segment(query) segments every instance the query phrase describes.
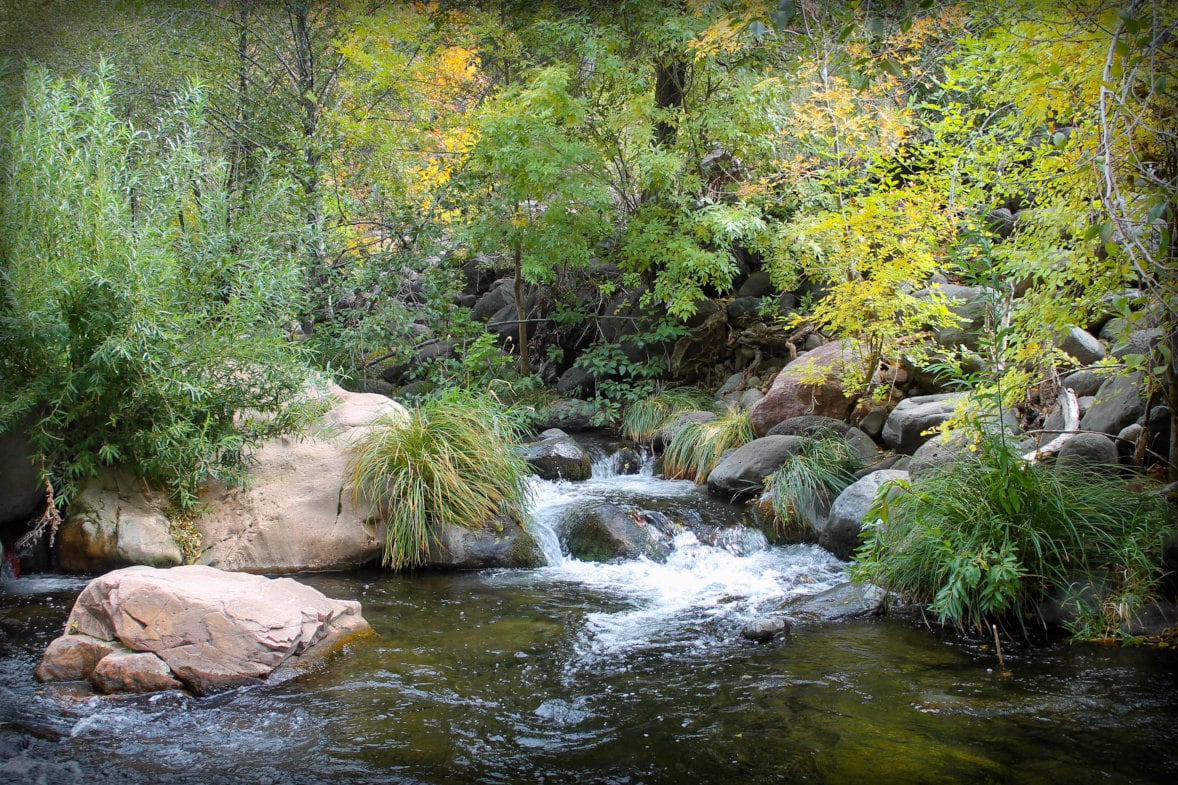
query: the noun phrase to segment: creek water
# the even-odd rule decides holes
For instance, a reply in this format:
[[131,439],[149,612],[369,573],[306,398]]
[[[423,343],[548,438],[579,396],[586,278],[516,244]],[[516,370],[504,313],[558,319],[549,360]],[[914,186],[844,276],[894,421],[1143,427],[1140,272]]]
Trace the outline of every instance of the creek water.
[[[604,457],[585,483],[536,482],[534,507],[550,565],[534,570],[392,576],[375,572],[299,576],[330,596],[358,600],[379,636],[351,643],[344,653],[284,681],[197,698],[177,693],[111,698],[36,684],[31,674],[47,641],[55,637],[85,579],[38,575],[7,581],[0,590],[0,777],[4,782],[233,783],[739,783],[1173,783],[1178,770],[1178,657],[1168,651],[1087,645],[1006,648],[1006,675],[988,644],[924,628],[915,620],[879,619],[799,624],[789,638],[758,645],[740,639],[740,626],[796,595],[815,593],[844,580],[844,565],[812,546],[770,546],[756,530],[734,526],[742,511],[713,501],[691,483],[661,480],[648,467],[638,476],[618,476]],[[605,564],[579,562],[562,554],[556,532],[568,511],[604,500],[666,514],[686,523],[665,563],[637,560]]]

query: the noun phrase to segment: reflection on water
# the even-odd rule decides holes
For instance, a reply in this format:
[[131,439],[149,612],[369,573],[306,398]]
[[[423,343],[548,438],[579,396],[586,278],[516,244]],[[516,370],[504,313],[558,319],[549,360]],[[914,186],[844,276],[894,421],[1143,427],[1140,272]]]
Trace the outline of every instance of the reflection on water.
[[[1178,660],[1169,652],[1082,645],[1005,651],[1011,676],[999,676],[987,645],[935,633],[907,621],[875,620],[801,626],[789,639],[755,646],[737,635],[744,622],[794,594],[818,592],[841,580],[843,566],[812,546],[770,547],[754,531],[722,529],[713,546],[685,527],[666,563],[585,564],[559,556],[541,570],[394,577],[373,573],[303,576],[329,596],[359,600],[379,636],[354,643],[341,655],[283,682],[196,698],[175,693],[112,699],[36,685],[30,676],[43,647],[58,631],[83,581],[25,577],[4,587],[0,600],[0,778],[11,783],[647,783],[1171,783],[1178,768]],[[688,483],[666,483],[648,475],[628,478],[600,477],[582,484],[547,483],[537,493],[542,516],[600,494],[622,503],[697,506],[699,491]]]

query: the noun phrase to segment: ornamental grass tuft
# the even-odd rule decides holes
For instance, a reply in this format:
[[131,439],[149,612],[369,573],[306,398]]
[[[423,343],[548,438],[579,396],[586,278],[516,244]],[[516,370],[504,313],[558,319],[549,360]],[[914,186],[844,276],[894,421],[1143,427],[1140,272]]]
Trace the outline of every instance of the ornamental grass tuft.
[[785,464],[767,479],[765,489],[772,492],[775,527],[779,534],[786,534],[803,525],[798,512],[799,505],[804,505],[813,500],[819,500],[828,504],[856,480],[855,473],[863,467],[863,462],[843,436],[832,431],[815,434],[799,451],[788,458]]
[[742,408],[734,408],[712,420],[691,422],[684,426],[673,438],[663,455],[663,473],[669,479],[691,479],[698,483],[703,483],[727,450],[742,446],[755,438],[748,411]]
[[[1028,463],[1020,458],[1013,447],[993,435],[982,439],[977,460],[956,462],[914,482],[898,484],[900,494],[881,487],[874,507],[865,519],[866,540],[857,553],[852,572],[856,578],[870,580],[914,602],[925,604],[944,621],[962,629],[987,630],[991,624],[1026,629],[1028,623],[1043,625],[1042,601],[1051,595],[1082,611],[1068,626],[1075,637],[1100,638],[1118,634],[1121,623],[1155,592],[1164,543],[1174,528],[1174,514],[1160,494],[1136,491],[1111,472],[1089,471],[1061,472],[1049,465]],[[1104,596],[1100,603],[1081,601],[1085,586],[1099,586]]]
[[438,527],[449,523],[473,529],[484,527],[495,517],[503,514],[524,521],[526,514],[528,466],[514,449],[521,436],[517,423],[492,400],[454,392],[441,398],[427,400],[410,409],[408,416],[381,418],[372,431],[356,444],[348,464],[356,502],[367,502],[384,526],[383,566],[396,570],[422,565]]
[[624,436],[632,441],[640,443],[649,443],[658,429],[682,412],[697,410],[712,411],[715,405],[713,399],[704,392],[696,388],[688,387],[676,387],[663,390],[645,399],[636,401],[627,408],[622,420],[621,428]]

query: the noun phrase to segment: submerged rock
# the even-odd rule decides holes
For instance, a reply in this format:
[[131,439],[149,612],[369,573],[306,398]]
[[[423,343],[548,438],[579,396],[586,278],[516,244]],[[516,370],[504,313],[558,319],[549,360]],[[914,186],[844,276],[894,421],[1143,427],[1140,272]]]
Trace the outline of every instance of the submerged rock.
[[241,573],[227,573],[201,564],[161,569],[139,566],[114,571],[92,580],[77,598],[66,625],[67,632],[48,646],[35,675],[43,681],[90,679],[99,691],[148,691],[182,686],[197,694],[263,681],[280,666],[288,667],[324,655],[348,637],[372,632],[355,601],[331,600],[318,591],[288,578],[273,579]]
[[824,622],[881,615],[884,611],[887,594],[882,588],[870,583],[847,581],[817,594],[794,597],[786,606],[791,616],[800,621]]
[[788,619],[780,616],[769,616],[756,619],[743,626],[740,635],[745,639],[760,643],[772,641],[778,635],[788,636],[791,630],[791,625]]

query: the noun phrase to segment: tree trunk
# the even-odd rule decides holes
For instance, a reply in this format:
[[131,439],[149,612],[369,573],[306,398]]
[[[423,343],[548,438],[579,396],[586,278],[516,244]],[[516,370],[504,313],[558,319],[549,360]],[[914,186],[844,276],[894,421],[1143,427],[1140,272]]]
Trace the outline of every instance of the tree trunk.
[[[680,52],[668,52],[659,57],[655,63],[655,105],[659,110],[668,112],[681,108],[684,101],[689,71],[689,65]],[[668,147],[674,144],[677,132],[676,124],[666,119],[661,119],[656,122],[654,131],[657,144],[661,147]]]
[[524,283],[522,268],[522,242],[518,237],[513,246],[514,282],[514,293],[518,324],[519,352],[519,367],[522,375],[527,376],[531,374],[529,352],[529,345]]

